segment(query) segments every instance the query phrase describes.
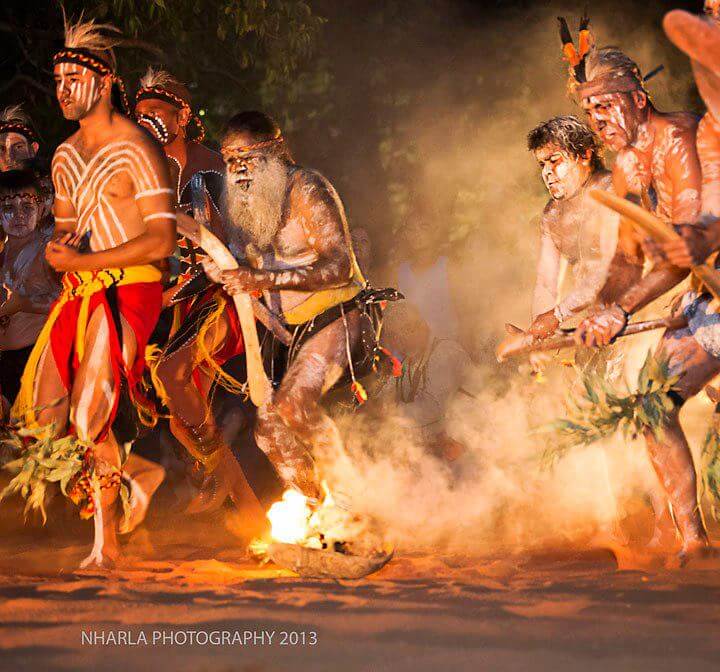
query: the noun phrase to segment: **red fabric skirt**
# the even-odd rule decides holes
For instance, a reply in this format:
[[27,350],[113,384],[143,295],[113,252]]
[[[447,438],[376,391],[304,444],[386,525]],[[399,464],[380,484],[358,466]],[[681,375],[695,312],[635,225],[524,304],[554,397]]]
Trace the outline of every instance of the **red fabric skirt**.
[[[162,305],[162,286],[160,282],[146,282],[115,286],[105,289],[101,289],[90,296],[86,317],[88,323],[98,306],[104,311],[109,328],[108,348],[112,367],[113,377],[116,382],[114,387],[111,413],[99,436],[92,438],[97,441],[105,438],[116,416],[120,392],[120,383],[124,378],[132,401],[142,409],[152,413],[152,404],[143,393],[141,383],[146,365],[145,350],[159,317]],[[78,297],[64,302],[50,333],[50,344],[57,367],[66,390],[70,393],[81,361],[77,344],[78,323],[81,319],[82,298]],[[136,353],[133,362],[126,366],[122,352],[122,339],[121,326],[118,322],[120,318],[124,319],[133,331],[136,343]],[[88,325],[81,325],[83,332]]]

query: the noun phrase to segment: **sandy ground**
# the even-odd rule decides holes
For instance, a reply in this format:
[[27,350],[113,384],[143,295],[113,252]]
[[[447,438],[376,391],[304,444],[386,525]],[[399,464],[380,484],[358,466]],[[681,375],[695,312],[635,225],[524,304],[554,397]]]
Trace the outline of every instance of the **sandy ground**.
[[[72,511],[57,510],[47,527],[20,527],[11,506],[4,513],[0,541],[0,669],[75,670],[237,670],[246,672],[309,671],[539,670],[568,671],[714,669],[720,656],[720,571],[619,571],[609,551],[569,551],[479,559],[457,556],[408,554],[399,549],[395,560],[378,574],[358,582],[302,580],[272,565],[261,567],[244,557],[237,538],[229,530],[229,512],[203,519],[173,515],[162,520],[152,517],[126,541],[126,565],[108,574],[74,571],[90,540],[91,527],[78,523]],[[272,641],[225,645],[183,643],[189,632],[274,633]],[[83,633],[96,633],[96,644],[83,643]],[[110,643],[124,634],[134,645]],[[159,633],[174,637],[174,643],[164,643]]]

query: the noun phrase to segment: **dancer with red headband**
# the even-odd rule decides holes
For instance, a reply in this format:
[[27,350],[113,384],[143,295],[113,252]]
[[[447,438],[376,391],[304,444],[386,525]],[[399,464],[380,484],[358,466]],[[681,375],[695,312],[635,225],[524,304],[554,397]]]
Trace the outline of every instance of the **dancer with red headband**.
[[[216,382],[237,395],[244,387],[221,367],[232,358],[243,353],[243,341],[239,321],[231,299],[220,286],[209,282],[198,259],[200,252],[189,239],[181,237],[179,243],[183,255],[178,282],[164,292],[165,304],[173,307],[173,322],[169,341],[152,373],[156,390],[169,410],[171,431],[195,461],[193,473],[204,472],[199,494],[189,505],[188,512],[197,513],[219,508],[229,495],[237,506],[263,520],[264,515],[240,468],[235,461],[216,424],[209,400]],[[190,93],[186,86],[166,71],[149,68],[136,95],[135,115],[139,124],[150,131],[163,146],[177,185],[176,196],[180,213],[192,215],[191,179],[198,174],[203,177],[211,231],[223,241],[227,241],[219,208],[223,185],[224,164],[220,155],[203,145],[204,129],[198,115],[193,113]]]

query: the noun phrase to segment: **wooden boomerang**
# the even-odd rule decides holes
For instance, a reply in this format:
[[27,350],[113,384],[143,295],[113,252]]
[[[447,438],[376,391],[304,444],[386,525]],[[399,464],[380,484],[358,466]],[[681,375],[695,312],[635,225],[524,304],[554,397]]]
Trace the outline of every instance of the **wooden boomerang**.
[[[496,351],[497,362],[503,362],[510,358],[530,354],[534,352],[543,352],[576,346],[573,333],[574,329],[556,335],[545,339],[537,340],[530,334],[511,324],[507,324],[506,329],[509,335],[501,342]],[[660,328],[673,329],[681,328],[687,324],[687,318],[682,315],[671,317],[661,318],[627,325],[618,337],[628,336]]]
[[[590,197],[619,214],[637,229],[658,242],[665,243],[682,237],[670,226],[651,213],[627,199],[619,197],[606,191],[594,189],[590,191]],[[706,264],[691,267],[692,273],[701,280],[715,299],[720,299],[720,273]]]

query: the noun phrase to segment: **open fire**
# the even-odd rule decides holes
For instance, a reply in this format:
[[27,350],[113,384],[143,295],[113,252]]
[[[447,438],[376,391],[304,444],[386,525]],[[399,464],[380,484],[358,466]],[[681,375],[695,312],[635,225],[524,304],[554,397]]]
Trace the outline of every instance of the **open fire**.
[[316,502],[294,489],[289,489],[284,492],[280,501],[275,502],[268,511],[267,516],[271,524],[270,541],[256,539],[251,545],[251,551],[258,556],[265,556],[268,548],[272,543],[291,544],[312,549],[329,551],[346,554],[363,554],[382,548],[382,541],[365,517],[352,514],[344,507],[339,505],[325,482],[322,482],[324,496],[321,502]]

